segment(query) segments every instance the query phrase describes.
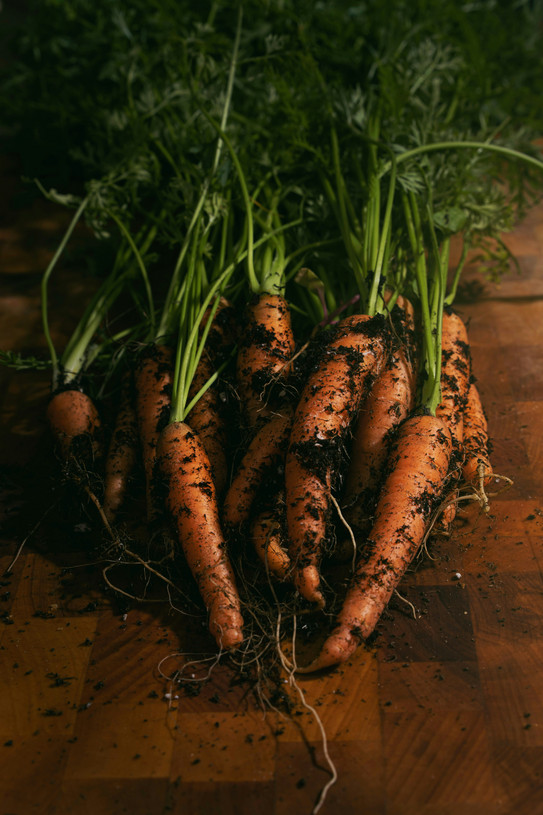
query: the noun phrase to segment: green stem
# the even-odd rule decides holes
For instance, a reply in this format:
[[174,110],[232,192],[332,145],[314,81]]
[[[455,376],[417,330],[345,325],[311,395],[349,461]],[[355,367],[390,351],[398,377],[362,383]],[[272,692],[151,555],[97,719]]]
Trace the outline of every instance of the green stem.
[[52,273],[68,242],[88,203],[88,198],[84,198],[81,202],[70,223],[63,237],[45,271],[41,283],[41,308],[43,331],[50,355],[52,367],[53,390],[57,387],[58,383],[59,370],[58,357],[52,339],[50,331],[48,313],[48,283]]
[[[506,147],[485,142],[471,141],[444,141],[435,143],[422,145],[403,152],[396,156],[396,164],[399,164],[424,153],[452,149],[472,149],[483,150],[496,153],[508,158],[520,160],[543,171],[543,161],[511,148]],[[384,167],[383,172],[388,172],[391,168],[392,162]]]
[[247,238],[247,274],[250,288],[253,293],[258,293],[260,290],[260,283],[255,271],[254,264],[254,219],[252,209],[252,204],[247,185],[246,178],[237,155],[229,138],[223,130],[205,110],[201,110],[203,114],[210,123],[218,132],[222,141],[226,146],[236,170],[244,202],[246,216]]
[[153,296],[148,274],[141,254],[130,233],[120,218],[112,211],[108,211],[108,214],[114,221],[127,241],[133,253],[141,273],[147,298],[148,314],[148,318],[150,333],[154,333],[155,325],[156,322]]
[[238,17],[235,37],[227,84],[226,95],[222,113],[219,137],[215,151],[214,158],[210,173],[204,184],[176,262],[165,301],[157,333],[154,339],[159,340],[167,335],[171,330],[173,321],[175,317],[179,303],[179,292],[181,272],[183,264],[190,242],[193,229],[198,221],[206,201],[211,180],[215,173],[219,163],[222,150],[223,139],[221,133],[225,130],[230,110],[241,35],[243,12],[241,3],[238,10]]
[[445,299],[445,305],[451,305],[455,300],[459,283],[467,258],[470,246],[469,240],[464,239],[460,258],[459,259],[451,286],[450,290]]

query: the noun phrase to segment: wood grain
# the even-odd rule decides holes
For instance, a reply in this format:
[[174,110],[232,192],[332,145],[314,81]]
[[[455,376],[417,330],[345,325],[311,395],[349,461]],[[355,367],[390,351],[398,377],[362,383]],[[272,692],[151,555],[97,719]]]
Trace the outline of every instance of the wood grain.
[[[262,710],[257,696],[228,665],[205,662],[185,668],[190,650],[213,651],[203,618],[178,615],[166,604],[121,604],[105,591],[84,530],[43,498],[54,483],[53,464],[40,483],[31,464],[44,451],[47,374],[0,370],[1,510],[0,566],[4,573],[20,543],[21,471],[26,475],[35,503],[21,527],[33,533],[0,588],[0,736],[2,813],[100,815],[198,815],[214,808],[226,815],[310,813],[330,775],[318,725],[309,710],[299,706],[288,715]],[[520,259],[521,275],[508,277],[498,286],[486,282],[476,302],[462,302],[461,309],[470,326],[474,369],[488,415],[496,469],[514,480],[514,486],[496,496],[486,517],[472,506],[461,511],[451,536],[431,541],[427,555],[409,572],[381,622],[376,640],[338,671],[302,680],[305,701],[319,711],[338,776],[321,811],[389,815],[535,815],[543,813],[543,390],[543,207],[538,207],[507,240]],[[8,216],[3,232],[3,274],[0,280],[1,346],[26,352],[42,350],[37,299],[39,277],[61,225],[49,205]],[[66,323],[57,319],[53,328],[62,339],[89,291],[89,281],[73,281],[67,269],[52,289],[53,307],[62,306],[71,291]],[[211,680],[181,689],[174,679],[182,669],[201,679],[211,665]],[[47,512],[47,536],[38,524]],[[469,278],[481,282],[476,269],[468,269]]]

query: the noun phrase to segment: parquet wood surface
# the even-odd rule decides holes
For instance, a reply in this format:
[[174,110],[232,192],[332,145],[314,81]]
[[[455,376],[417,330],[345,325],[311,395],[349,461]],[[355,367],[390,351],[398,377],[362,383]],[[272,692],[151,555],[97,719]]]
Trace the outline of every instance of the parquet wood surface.
[[[474,365],[494,440],[494,469],[514,479],[514,486],[494,499],[488,518],[471,508],[458,520],[451,538],[434,543],[430,559],[403,581],[402,594],[417,610],[417,620],[399,599],[393,601],[371,648],[361,649],[346,667],[302,682],[307,701],[319,710],[338,775],[321,811],[389,815],[543,815],[543,443],[543,376],[543,207],[539,207],[506,239],[520,261],[521,275],[511,274],[498,286],[487,283],[476,301],[458,304],[469,325]],[[130,605],[124,612],[94,579],[93,567],[84,564],[84,533],[61,531],[60,507],[49,507],[47,541],[38,532],[29,538],[9,576],[0,577],[0,815],[122,815],[198,815],[213,809],[225,815],[309,815],[328,776],[317,722],[307,711],[289,718],[261,710],[254,694],[241,684],[230,685],[233,674],[227,665],[218,665],[198,696],[185,695],[159,675],[161,660],[166,674],[175,668],[176,653],[189,645],[191,624],[163,605]],[[17,210],[9,193],[4,199],[0,237],[0,347],[27,352],[40,349],[39,278],[58,237],[59,219],[45,204]],[[0,575],[11,561],[23,535],[12,533],[23,499],[18,487],[21,472],[33,475],[33,462],[45,443],[43,410],[48,388],[47,373],[15,372],[0,369],[2,531]],[[53,328],[62,341],[92,283],[61,272],[54,279],[52,298],[58,309]],[[21,526],[30,532],[35,519],[29,511]]]

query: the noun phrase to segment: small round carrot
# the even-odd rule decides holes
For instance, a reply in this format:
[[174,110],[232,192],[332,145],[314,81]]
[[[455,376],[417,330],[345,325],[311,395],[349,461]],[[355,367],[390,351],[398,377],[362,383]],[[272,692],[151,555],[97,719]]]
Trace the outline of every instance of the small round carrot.
[[492,478],[493,472],[489,456],[489,447],[488,426],[480,396],[477,386],[472,382],[470,386],[464,416],[464,459],[462,467],[463,478],[466,483],[478,486],[482,477],[483,485]]
[[338,459],[351,424],[358,411],[365,387],[379,372],[387,351],[387,343],[384,321],[380,318],[370,318],[366,315],[356,315],[345,319],[340,323],[325,350],[317,368],[307,379],[295,413],[285,465],[285,475],[289,552],[293,565],[293,576],[296,587],[304,598],[323,607],[324,600],[320,587],[319,563],[326,535],[332,492],[336,485]]
[[429,415],[418,415],[408,419],[401,425],[392,457],[390,470],[380,494],[373,527],[360,558],[334,629],[325,642],[318,657],[300,672],[309,672],[332,666],[350,658],[360,643],[371,635],[389,600],[423,541],[435,503],[441,493],[447,475],[452,449],[451,434],[442,419]]
[[237,353],[237,383],[243,411],[249,427],[254,428],[259,419],[272,412],[275,402],[273,398],[273,387],[279,383],[283,385],[289,372],[289,362],[294,351],[295,343],[291,325],[290,312],[286,300],[279,294],[262,293],[254,298],[248,306],[248,321]]
[[122,377],[120,400],[114,428],[109,446],[105,464],[105,474],[103,504],[103,510],[109,522],[113,523],[127,493],[129,481],[136,464],[138,436],[131,372],[127,371]]
[[60,457],[66,462],[72,459],[81,460],[86,463],[90,463],[102,457],[103,453],[101,434],[101,423],[98,411],[90,397],[83,392],[75,389],[64,389],[56,392],[49,401],[46,412],[48,423],[53,436],[55,447]]
[[155,482],[156,451],[159,435],[169,418],[171,397],[173,350],[169,347],[153,344],[146,349],[138,362],[134,377],[137,421],[145,475],[147,515],[150,521],[157,519],[161,513],[161,508],[157,500]]
[[161,471],[166,481],[166,502],[167,508],[176,526],[178,538],[188,565],[195,579],[209,616],[209,628],[221,648],[229,650],[237,647],[243,640],[243,621],[240,608],[240,601],[220,524],[215,488],[210,464],[204,448],[196,433],[184,422],[172,422],[165,427],[160,435],[157,453]]
[[224,524],[232,528],[239,527],[248,520],[253,503],[267,473],[283,460],[291,428],[293,416],[293,409],[288,406],[270,417],[259,427],[242,459],[235,476],[225,496],[222,515]]
[[262,510],[253,521],[251,529],[251,537],[256,553],[270,574],[282,581],[286,580],[290,572],[291,562],[287,550],[287,544],[283,521],[284,511],[284,496],[277,496],[270,506]]

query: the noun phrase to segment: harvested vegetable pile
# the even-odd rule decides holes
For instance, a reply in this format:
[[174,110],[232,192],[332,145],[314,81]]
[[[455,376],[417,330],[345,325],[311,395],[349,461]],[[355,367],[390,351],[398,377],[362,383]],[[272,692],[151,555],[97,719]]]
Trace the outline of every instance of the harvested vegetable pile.
[[[122,581],[123,567],[138,567],[148,594],[164,591],[176,606],[204,614],[219,651],[229,651],[242,667],[276,661],[305,673],[343,663],[372,635],[402,577],[434,533],[448,534],[460,502],[475,499],[484,511],[499,480],[492,472],[487,426],[472,367],[467,330],[454,306],[468,259],[497,279],[512,263],[502,237],[538,198],[543,187],[543,163],[536,148],[540,21],[528,2],[496,15],[495,4],[348,2],[137,3],[35,0],[28,24],[12,45],[14,60],[4,77],[2,94],[27,175],[35,175],[41,192],[74,213],[42,280],[43,325],[53,375],[47,415],[64,480],[103,525],[100,549],[107,585],[139,601],[146,596]],[[57,350],[49,327],[48,284],[83,222],[96,290],[65,348]],[[280,650],[300,615],[306,615],[319,648],[303,666]],[[458,262],[451,263],[451,242],[461,247]],[[26,364],[5,353],[8,363]]]

